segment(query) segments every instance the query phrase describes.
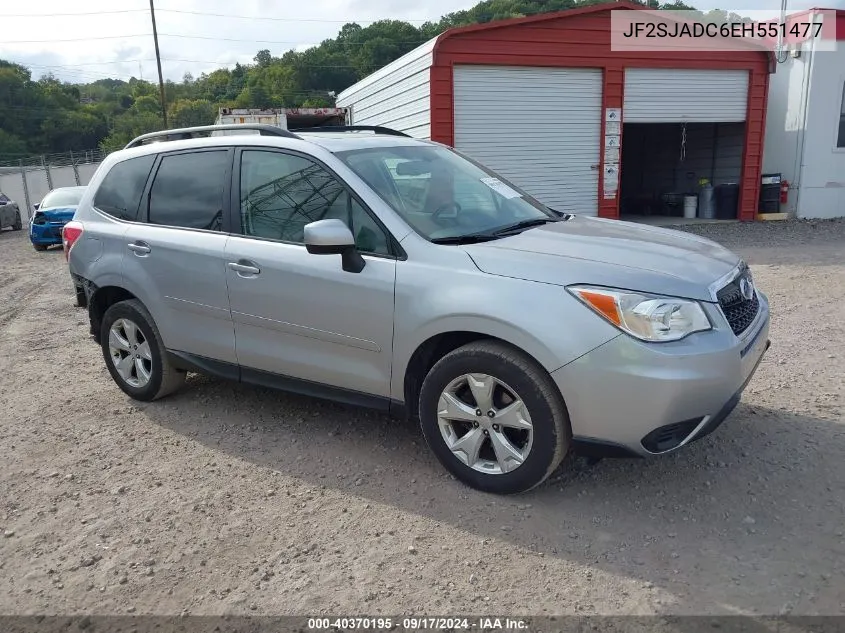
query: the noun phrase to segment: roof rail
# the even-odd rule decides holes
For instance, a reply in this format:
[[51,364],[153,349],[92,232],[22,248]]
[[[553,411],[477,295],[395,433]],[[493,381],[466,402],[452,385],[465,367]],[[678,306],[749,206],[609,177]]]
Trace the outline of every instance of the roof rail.
[[349,126],[322,126],[310,128],[302,128],[294,129],[293,132],[307,133],[314,132],[347,132],[368,131],[379,134],[411,138],[409,135],[399,131],[380,126],[351,125]]
[[243,131],[248,130],[257,131],[260,135],[275,136],[290,138],[301,138],[289,131],[275,126],[264,124],[220,124],[214,125],[201,126],[164,130],[140,135],[128,143],[123,149],[127,149],[152,142],[179,140],[197,138],[201,133],[230,130],[237,131]]

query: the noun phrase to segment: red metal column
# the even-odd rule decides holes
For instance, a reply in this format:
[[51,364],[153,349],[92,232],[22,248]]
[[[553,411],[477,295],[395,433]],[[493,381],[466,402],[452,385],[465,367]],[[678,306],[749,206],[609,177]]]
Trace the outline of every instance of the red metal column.
[[754,69],[750,71],[745,133],[745,141],[743,155],[741,177],[741,187],[738,206],[738,219],[745,221],[754,221],[757,216],[761,180],[766,113],[769,79],[769,74],[760,69]]

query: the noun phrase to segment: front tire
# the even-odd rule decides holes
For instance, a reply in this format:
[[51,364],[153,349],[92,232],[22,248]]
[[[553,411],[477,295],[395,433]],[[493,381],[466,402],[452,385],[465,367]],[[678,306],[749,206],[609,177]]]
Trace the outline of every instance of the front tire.
[[465,484],[482,491],[503,494],[524,492],[542,483],[560,464],[571,443],[571,427],[563,400],[547,372],[527,355],[509,346],[493,341],[480,341],[463,346],[446,355],[436,363],[424,380],[419,401],[421,426],[428,445],[445,468]]
[[100,341],[106,366],[117,385],[130,397],[143,401],[152,401],[174,392],[185,383],[186,373],[173,367],[169,362],[160,334],[150,314],[140,301],[132,299],[116,303],[107,309],[102,319]]
[[19,212],[17,212],[15,221],[12,227],[13,230],[18,231],[22,229],[22,220],[21,220]]

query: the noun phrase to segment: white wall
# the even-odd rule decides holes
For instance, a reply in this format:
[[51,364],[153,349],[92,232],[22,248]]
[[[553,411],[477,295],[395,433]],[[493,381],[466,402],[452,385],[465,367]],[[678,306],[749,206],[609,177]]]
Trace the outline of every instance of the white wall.
[[391,63],[339,94],[336,101],[338,107],[351,107],[351,125],[376,125],[388,127],[405,133],[416,138],[430,139],[430,69],[432,65],[435,38]]
[[798,59],[790,57],[785,63],[779,64],[770,81],[763,168],[764,173],[781,173],[791,184],[788,203],[780,209],[802,218],[828,218],[845,216],[845,149],[835,148],[845,73],[845,46],[840,45],[837,51],[815,51],[804,49]]
[[845,82],[845,42],[839,42],[838,51],[815,52],[812,64],[811,87],[808,105],[808,122],[805,138],[797,206],[797,216],[805,218],[829,218],[845,216],[845,148],[836,148],[839,119]]

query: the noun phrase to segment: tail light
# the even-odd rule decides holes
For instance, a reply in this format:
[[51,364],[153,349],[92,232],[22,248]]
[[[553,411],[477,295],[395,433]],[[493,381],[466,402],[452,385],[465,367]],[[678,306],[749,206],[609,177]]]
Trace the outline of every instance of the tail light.
[[40,212],[36,212],[33,217],[32,223],[36,225],[41,225],[46,224],[47,220],[44,214]]
[[83,234],[84,227],[82,223],[77,221],[70,221],[62,228],[62,242],[66,260],[69,258],[70,251],[74,245]]

